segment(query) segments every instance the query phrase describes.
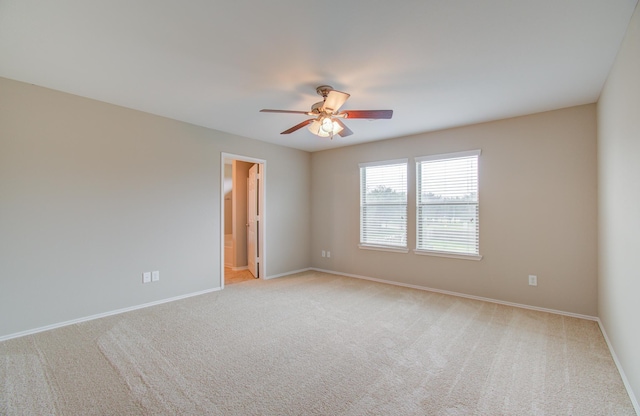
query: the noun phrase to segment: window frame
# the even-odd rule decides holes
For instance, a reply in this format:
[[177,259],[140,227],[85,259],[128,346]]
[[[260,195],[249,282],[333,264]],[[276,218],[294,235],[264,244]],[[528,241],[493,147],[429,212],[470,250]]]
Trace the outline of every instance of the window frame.
[[[409,253],[408,240],[408,185],[409,167],[408,158],[398,159],[360,163],[359,164],[359,230],[359,242],[358,247],[362,249],[405,253]],[[405,170],[404,177],[405,182],[404,185],[405,193],[404,204],[396,204],[403,205],[405,209],[404,220],[404,245],[397,245],[368,242],[363,242],[363,232],[365,231],[364,222],[365,217],[364,210],[365,206],[382,205],[389,205],[387,204],[366,204],[363,200],[364,192],[363,175],[363,169],[365,172],[367,168],[382,166],[391,166],[394,165],[404,165]]]
[[[450,153],[429,155],[414,158],[415,162],[416,214],[416,236],[414,254],[435,256],[478,261],[482,259],[482,255],[480,255],[480,228],[479,224],[480,214],[480,204],[479,191],[480,183],[479,172],[481,149]],[[442,161],[450,159],[457,159],[471,157],[477,157],[476,164],[477,171],[476,176],[476,199],[475,203],[460,203],[438,204],[439,205],[475,205],[476,209],[475,224],[476,222],[475,243],[477,251],[473,253],[469,253],[441,250],[436,250],[419,248],[420,242],[421,207],[434,204],[421,203],[421,198],[422,192],[421,188],[422,184],[422,162],[437,161]]]

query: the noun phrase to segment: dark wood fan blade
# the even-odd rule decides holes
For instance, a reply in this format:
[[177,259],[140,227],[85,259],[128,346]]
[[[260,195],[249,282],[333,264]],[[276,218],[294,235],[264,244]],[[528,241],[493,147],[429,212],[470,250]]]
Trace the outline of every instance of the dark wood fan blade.
[[340,115],[344,115],[344,118],[348,118],[373,119],[391,119],[393,114],[393,110],[346,110],[340,113]]
[[346,101],[350,96],[350,94],[338,91],[333,90],[328,93],[322,109],[330,113],[337,113],[339,109]]
[[333,119],[333,121],[340,125],[343,129],[343,130],[338,133],[341,137],[345,137],[353,134],[353,130],[352,132],[340,119]]
[[283,134],[289,134],[298,130],[314,121],[314,119],[308,119],[280,133]]
[[308,112],[304,111],[284,110],[264,109],[263,109],[259,111],[261,112],[278,113],[283,113],[302,114],[308,114]]

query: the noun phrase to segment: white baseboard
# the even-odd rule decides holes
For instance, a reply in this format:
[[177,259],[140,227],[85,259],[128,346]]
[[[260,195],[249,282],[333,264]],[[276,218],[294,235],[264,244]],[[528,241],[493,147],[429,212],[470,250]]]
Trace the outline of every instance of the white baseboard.
[[433,292],[453,296],[493,303],[525,309],[556,314],[594,321],[597,321],[598,318],[593,316],[579,314],[557,310],[504,301],[456,292],[432,288],[424,286],[408,284],[387,280],[358,275],[339,272],[315,268],[311,268],[311,270],[361,279],[398,286]]
[[634,393],[622,367],[619,361],[612,345],[601,320],[598,317],[597,321],[606,342],[615,364],[618,370],[626,389],[637,415],[640,415],[640,405]]
[[282,277],[283,277],[299,273],[314,270],[316,269],[310,268],[303,268],[305,269],[301,269],[284,273],[265,277],[263,278],[266,280]]
[[29,335],[79,323],[132,311],[170,302],[221,290],[220,288],[215,288],[187,294],[143,304],[102,313],[80,318],[41,327],[2,336],[0,336],[0,342]]
[[[115,310],[76,319],[71,320],[23,331],[2,336],[0,336],[0,342],[58,328],[79,323],[123,313],[174,301],[194,296],[196,296],[221,290],[221,288],[214,288],[161,300],[143,304]],[[277,278],[311,270],[310,268],[306,268],[280,274],[264,277],[265,280]],[[245,270],[249,268],[246,266],[232,269],[236,270]]]

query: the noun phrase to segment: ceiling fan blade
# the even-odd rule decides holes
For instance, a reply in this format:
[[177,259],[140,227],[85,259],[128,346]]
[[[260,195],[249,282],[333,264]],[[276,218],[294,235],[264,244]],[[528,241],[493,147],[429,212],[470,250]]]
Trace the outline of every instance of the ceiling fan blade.
[[338,115],[344,118],[348,118],[373,119],[391,119],[393,114],[393,110],[345,110]]
[[339,109],[346,101],[351,95],[340,91],[330,90],[324,102],[322,109],[330,113],[337,113]]
[[333,119],[334,122],[338,124],[342,127],[342,130],[338,133],[341,137],[345,137],[353,134],[353,130],[352,132],[340,119]]
[[289,134],[298,130],[306,126],[315,120],[316,119],[308,119],[280,133],[283,134]]
[[259,111],[261,112],[276,113],[285,113],[300,114],[304,114],[309,115],[309,112],[304,111],[284,110],[264,109],[263,109]]

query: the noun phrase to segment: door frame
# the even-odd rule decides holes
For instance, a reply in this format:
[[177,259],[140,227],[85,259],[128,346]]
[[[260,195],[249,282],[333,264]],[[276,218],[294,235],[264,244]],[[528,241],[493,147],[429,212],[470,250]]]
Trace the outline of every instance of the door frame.
[[263,279],[267,277],[266,270],[266,247],[264,243],[266,239],[266,206],[267,202],[266,193],[266,184],[267,160],[236,154],[221,152],[220,166],[220,254],[219,260],[220,262],[220,289],[224,289],[224,266],[225,234],[224,230],[225,218],[224,190],[225,160],[236,160],[251,163],[255,163],[260,165],[260,175],[261,183],[259,189],[259,213],[260,219],[258,229],[258,238],[257,242],[259,246],[258,255],[259,259],[258,277]]

